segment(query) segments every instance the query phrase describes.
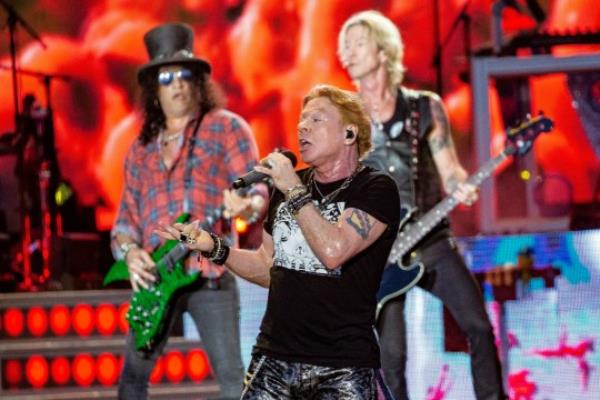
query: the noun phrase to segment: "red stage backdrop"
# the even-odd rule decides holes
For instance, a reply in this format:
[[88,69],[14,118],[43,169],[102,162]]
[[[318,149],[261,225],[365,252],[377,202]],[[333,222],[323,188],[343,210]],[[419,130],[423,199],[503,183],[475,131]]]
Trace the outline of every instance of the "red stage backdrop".
[[[97,227],[107,230],[112,223],[122,186],[122,164],[126,150],[139,132],[140,118],[137,112],[136,68],[147,60],[142,38],[146,31],[164,21],[183,21],[193,26],[196,34],[196,53],[212,62],[215,80],[221,83],[229,100],[229,107],[246,118],[251,124],[263,155],[277,145],[297,150],[295,129],[302,96],[316,83],[327,83],[353,88],[336,57],[337,33],[344,20],[355,11],[377,8],[396,22],[406,43],[407,85],[435,89],[435,71],[431,64],[434,51],[434,1],[394,0],[177,0],[160,2],[144,0],[22,0],[12,2],[15,8],[40,34],[47,45],[45,50],[20,27],[17,33],[19,68],[71,76],[70,82],[55,81],[52,85],[52,103],[55,113],[56,144],[61,171],[85,205],[97,205]],[[537,79],[532,91],[533,103],[555,119],[557,129],[536,143],[535,156],[542,169],[565,176],[574,187],[572,202],[590,202],[600,163],[583,129],[563,75],[553,75]],[[462,40],[458,31],[444,52],[444,91],[460,153],[464,158],[470,155],[470,92],[458,75],[468,66],[462,54]],[[577,29],[600,30],[600,8],[595,0],[541,0],[540,4],[549,13],[543,28],[571,32]],[[475,48],[490,42],[490,0],[472,0],[468,10],[472,18],[472,42]],[[10,71],[0,69],[0,133],[13,130],[13,103]],[[504,9],[504,30],[509,34],[535,27],[533,19],[512,9]],[[442,38],[446,35],[465,0],[439,0]],[[18,83],[21,95],[32,93],[45,105],[43,84],[36,78],[21,76]],[[5,28],[0,34],[0,65],[9,66],[8,32]],[[502,134],[497,97],[491,96],[495,136]],[[600,51],[598,47],[581,46],[574,49],[554,49],[559,53]],[[2,165],[0,173],[11,174]]]

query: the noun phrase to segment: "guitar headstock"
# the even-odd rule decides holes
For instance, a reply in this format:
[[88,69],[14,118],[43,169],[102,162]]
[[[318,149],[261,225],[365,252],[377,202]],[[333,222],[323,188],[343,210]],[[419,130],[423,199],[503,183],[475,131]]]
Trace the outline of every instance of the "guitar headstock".
[[533,118],[530,117],[518,126],[507,131],[507,140],[505,152],[510,155],[512,154],[521,156],[527,153],[531,148],[534,140],[542,133],[551,131],[553,127],[553,120],[541,114]]

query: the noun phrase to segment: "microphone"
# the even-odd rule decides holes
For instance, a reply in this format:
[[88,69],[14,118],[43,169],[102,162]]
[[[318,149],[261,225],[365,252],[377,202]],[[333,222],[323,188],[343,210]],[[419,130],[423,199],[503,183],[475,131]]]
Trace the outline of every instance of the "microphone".
[[[232,184],[232,189],[240,189],[255,183],[260,182],[268,178],[268,175],[258,172],[253,170],[236,179]],[[289,150],[281,150],[277,152],[279,152],[289,159],[293,167],[295,167],[297,163],[297,159],[295,155]],[[264,166],[269,167],[266,163],[260,163]]]

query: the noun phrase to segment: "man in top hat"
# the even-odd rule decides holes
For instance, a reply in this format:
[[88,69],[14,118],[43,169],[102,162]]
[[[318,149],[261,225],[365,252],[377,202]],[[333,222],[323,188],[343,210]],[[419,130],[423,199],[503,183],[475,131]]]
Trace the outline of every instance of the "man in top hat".
[[[210,80],[211,67],[208,62],[195,56],[193,52],[193,33],[189,25],[169,23],[150,30],[143,38],[151,60],[138,70],[145,119],[139,137],[130,148],[125,161],[125,183],[117,218],[111,233],[113,252],[116,258],[124,259],[128,266],[133,290],[150,287],[155,280],[153,269],[155,265],[149,253],[161,244],[161,238],[152,232],[159,222],[173,222],[182,212],[190,213],[192,219],[203,222],[222,205],[224,192],[235,178],[251,169],[257,162],[258,150],[249,126],[241,117],[222,108],[222,101],[215,83]],[[185,261],[188,268],[200,268],[206,282],[180,298],[169,324],[184,311],[188,311],[201,332],[202,341],[221,389],[221,398],[239,398],[243,375],[239,333],[239,292],[234,277],[221,266],[195,256]],[[119,383],[119,399],[146,399],[149,377],[166,343],[166,338],[151,352],[136,351],[130,334],[127,341],[124,364]],[[253,206],[261,203],[225,191],[226,207],[247,218],[258,212]],[[221,219],[211,227],[215,231],[227,236],[231,231],[230,226]]]

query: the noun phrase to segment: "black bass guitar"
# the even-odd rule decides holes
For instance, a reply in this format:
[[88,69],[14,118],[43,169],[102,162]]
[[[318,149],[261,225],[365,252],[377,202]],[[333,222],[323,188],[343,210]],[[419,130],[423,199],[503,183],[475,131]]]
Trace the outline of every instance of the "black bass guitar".
[[[413,251],[424,237],[434,228],[459,204],[451,193],[414,223],[412,218],[418,209],[403,210],[399,234],[392,247],[377,295],[377,316],[388,301],[406,292],[419,282],[424,272],[425,268]],[[541,115],[523,122],[520,126],[508,130],[505,148],[500,154],[487,162],[474,174],[469,177],[467,182],[477,187],[509,156],[521,156],[525,154],[531,149],[533,142],[541,133],[550,131],[554,123],[547,117]]]

